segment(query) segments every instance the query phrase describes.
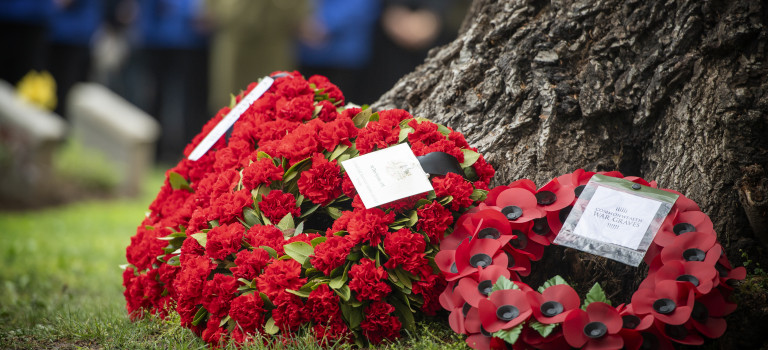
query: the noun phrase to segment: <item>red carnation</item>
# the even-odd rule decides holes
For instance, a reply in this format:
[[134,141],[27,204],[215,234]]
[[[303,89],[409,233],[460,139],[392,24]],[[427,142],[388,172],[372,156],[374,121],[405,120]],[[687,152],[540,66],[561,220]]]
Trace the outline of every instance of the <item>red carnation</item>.
[[231,254],[235,254],[241,247],[241,243],[245,229],[243,225],[238,222],[235,223],[216,227],[210,230],[207,235],[206,252],[209,256],[215,259],[223,260]]
[[357,137],[359,131],[355,126],[351,119],[339,118],[339,119],[329,122],[322,126],[317,135],[317,139],[326,151],[331,152],[338,146],[341,145],[351,146],[351,139]]
[[272,159],[267,158],[263,158],[252,163],[243,169],[242,179],[243,187],[248,190],[256,189],[260,185],[269,185],[273,181],[278,181],[282,179],[284,173],[282,168],[275,165]]
[[281,119],[284,119],[290,121],[306,121],[311,119],[314,110],[313,99],[313,95],[302,95],[290,99],[284,98],[277,99],[275,106],[277,112],[276,116]]
[[318,288],[312,291],[307,299],[307,310],[313,322],[317,324],[326,324],[331,320],[336,319],[340,319],[341,313],[339,305],[340,301],[339,297],[325,284],[321,284]]
[[400,266],[407,272],[415,273],[422,267],[428,265],[428,261],[424,258],[424,254],[426,243],[423,236],[414,232],[407,228],[403,228],[386,236],[383,243],[385,252],[390,258],[384,265],[387,269],[394,269]]
[[[301,298],[293,294],[281,290],[275,297],[270,298],[273,303],[276,307],[272,312],[272,316],[277,326],[284,332],[292,332],[297,330],[300,326],[309,321],[309,314]],[[297,288],[289,288],[292,289],[299,289]]]
[[211,314],[221,318],[225,316],[229,310],[231,300],[235,297],[239,283],[235,277],[216,273],[212,279],[205,282],[202,295],[203,295],[202,306]]
[[316,88],[321,94],[325,94],[332,99],[334,103],[341,105],[345,104],[344,103],[345,99],[340,89],[334,84],[330,82],[328,78],[318,75],[314,75],[308,79],[309,83],[314,84]]
[[453,198],[450,204],[453,211],[457,211],[461,208],[466,208],[473,204],[473,200],[469,198],[472,194],[473,190],[472,184],[467,181],[460,175],[453,173],[449,173],[444,176],[436,177],[431,180],[437,197],[443,197],[452,196]]
[[[415,119],[408,122],[408,125],[415,130],[408,134],[408,141],[412,144],[420,142],[427,146],[442,140],[448,141],[446,136],[439,132],[437,124],[427,121],[422,121],[420,122]],[[451,142],[454,147],[456,145]]]
[[398,318],[391,315],[395,310],[393,306],[382,301],[373,301],[365,310],[365,319],[361,322],[360,326],[366,338],[373,344],[378,344],[385,340],[392,340],[399,337],[402,325]]
[[254,225],[246,232],[245,237],[246,242],[255,248],[262,246],[266,246],[272,248],[280,255],[284,254],[284,249],[285,239],[283,233],[277,227],[270,225]]
[[380,244],[383,237],[388,231],[388,225],[394,222],[394,213],[386,213],[377,207],[372,209],[358,209],[354,210],[346,229],[349,233],[352,240],[356,243],[367,242],[374,247]]
[[293,259],[289,260],[273,260],[272,263],[265,268],[263,273],[257,279],[257,284],[259,291],[267,295],[272,301],[280,292],[284,292],[285,289],[298,290],[307,282],[307,278],[301,278],[301,265]]
[[231,308],[229,314],[232,319],[247,333],[252,333],[261,330],[264,322],[264,302],[258,293],[242,294],[231,301]]
[[441,241],[446,234],[453,222],[453,217],[450,211],[434,200],[433,202],[425,205],[420,209],[417,210],[418,219],[417,224],[417,229],[425,233],[432,244],[440,244]]
[[332,235],[328,237],[326,241],[317,245],[314,250],[314,255],[310,256],[311,262],[314,267],[325,274],[326,276],[330,276],[332,270],[342,266],[355,243],[347,238],[348,236],[336,236]]
[[322,100],[315,105],[320,107],[320,111],[318,113],[317,118],[327,123],[333,121],[338,117],[338,113],[333,103],[327,100]]
[[218,219],[219,223],[222,224],[233,222],[237,218],[243,218],[243,208],[253,205],[253,198],[251,192],[245,188],[234,193],[225,193],[215,199],[212,204],[210,209],[209,220]]
[[272,190],[266,195],[264,195],[262,201],[259,203],[259,207],[262,213],[273,223],[278,223],[285,215],[290,214],[294,217],[300,216],[301,212],[298,207],[294,196],[289,193],[285,193],[279,190]]
[[383,267],[376,267],[376,262],[370,259],[362,258],[359,264],[352,266],[349,272],[349,288],[356,293],[357,299],[361,301],[366,300],[381,300],[392,291],[390,287],[386,282],[388,274]]
[[356,140],[356,147],[362,156],[363,155],[377,150],[386,148],[397,143],[399,139],[400,127],[395,123],[386,123],[381,120],[369,122],[365,128],[360,131]]
[[316,153],[312,159],[312,167],[302,173],[297,183],[300,193],[305,197],[314,203],[326,206],[342,194],[342,179],[340,176],[340,168],[335,161],[330,162],[320,153]]
[[231,270],[232,274],[236,277],[251,280],[259,276],[271,259],[268,252],[263,249],[257,248],[253,250],[242,250],[237,253],[235,261],[236,266],[232,267]]
[[578,348],[584,347],[590,349],[620,349],[623,345],[623,338],[618,334],[622,327],[622,319],[617,310],[606,303],[598,302],[592,302],[587,307],[586,311],[579,309],[572,310],[567,316],[563,324],[563,331],[565,338],[569,345]]

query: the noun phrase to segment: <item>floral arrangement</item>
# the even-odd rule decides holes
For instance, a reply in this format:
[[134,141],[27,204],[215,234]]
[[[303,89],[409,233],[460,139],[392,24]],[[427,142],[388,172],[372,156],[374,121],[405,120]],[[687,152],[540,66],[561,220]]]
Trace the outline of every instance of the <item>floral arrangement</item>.
[[[736,305],[728,301],[732,288],[728,281],[745,279],[746,269],[732,267],[717,240],[712,222],[693,201],[672,190],[663,190],[680,195],[655,237],[644,259],[649,268],[648,274],[628,303],[612,307],[599,284],[595,284],[583,300],[563,278],[555,276],[535,290],[520,280],[530,273],[531,262],[541,258],[545,247],[551,244],[588,181],[595,173],[578,170],[573,173],[559,176],[538,189],[532,181],[525,179],[491,189],[483,202],[460,217],[452,234],[442,241],[435,260],[449,284],[440,297],[440,304],[450,312],[449,323],[454,332],[468,335],[466,342],[475,349],[504,348],[512,343],[514,348],[559,349],[567,348],[604,349],[673,349],[675,344],[701,345],[705,338],[719,338],[727,328],[724,317],[735,309]],[[618,172],[600,173],[656,188],[658,184],[636,177],[624,177]]]
[[[402,330],[413,326],[415,314],[432,314],[441,309],[438,298],[446,284],[433,260],[441,242],[457,217],[485,198],[494,170],[474,148],[470,147],[460,133],[399,110],[373,111],[345,106],[342,92],[325,78],[317,75],[306,79],[296,72],[275,80],[274,84],[239,117],[228,140],[223,137],[198,161],[184,159],[166,173],[165,182],[126,251],[128,264],[123,274],[127,309],[133,319],[151,313],[164,317],[175,310],[184,325],[213,345],[228,341],[245,342],[262,335],[286,339],[299,330],[311,328],[319,342],[354,342],[361,346],[399,337]],[[417,156],[443,151],[455,158],[462,172],[431,176],[434,190],[374,208],[365,208],[340,163],[344,160],[406,142]],[[233,107],[222,108],[185,150],[186,157]],[[255,87],[255,83],[233,100],[233,105]]]

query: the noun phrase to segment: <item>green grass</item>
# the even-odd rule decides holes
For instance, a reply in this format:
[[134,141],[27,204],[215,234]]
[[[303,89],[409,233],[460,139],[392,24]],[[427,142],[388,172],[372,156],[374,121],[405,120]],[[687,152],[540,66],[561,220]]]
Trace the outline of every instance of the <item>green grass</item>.
[[[132,323],[125,312],[120,265],[125,263],[125,248],[162,181],[162,172],[156,171],[148,181],[143,195],[139,198],[107,201],[90,201],[36,211],[18,212],[0,212],[0,349],[54,348],[59,349],[205,349],[205,344],[188,330],[178,326],[178,320],[149,319]],[[442,323],[419,323],[413,334],[381,348],[407,348],[430,349],[465,348],[464,342]],[[286,348],[305,349],[318,349],[311,338],[306,335],[292,340],[293,344]],[[274,348],[285,348],[282,343],[272,343]],[[261,345],[254,348],[266,348]]]

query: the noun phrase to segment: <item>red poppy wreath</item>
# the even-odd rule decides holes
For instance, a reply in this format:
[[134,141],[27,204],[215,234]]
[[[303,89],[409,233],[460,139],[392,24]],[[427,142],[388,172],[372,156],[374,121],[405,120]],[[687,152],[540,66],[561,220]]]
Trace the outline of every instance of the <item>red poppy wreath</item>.
[[[502,349],[510,345],[516,349],[560,349],[571,348],[598,349],[673,349],[675,344],[700,345],[707,338],[719,338],[727,328],[724,317],[735,309],[736,305],[727,301],[733,289],[727,281],[744,279],[746,270],[742,267],[732,268],[717,239],[712,222],[693,201],[672,190],[662,190],[679,196],[661,224],[644,257],[648,267],[648,275],[631,297],[631,302],[613,307],[598,283],[583,298],[558,275],[535,289],[522,282],[521,277],[530,274],[531,262],[542,258],[545,247],[552,243],[588,182],[596,174],[580,170],[560,176],[538,189],[532,181],[525,179],[491,189],[483,203],[459,217],[452,234],[442,240],[435,261],[449,284],[440,296],[440,304],[450,312],[449,323],[454,332],[468,335],[466,343],[476,349]],[[637,177],[624,177],[618,172],[599,173],[655,188],[656,184]]]
[[[341,90],[319,75],[305,79],[296,72],[277,78],[267,92],[248,107],[233,126],[230,138],[221,137],[199,160],[184,159],[167,172],[165,182],[126,250],[128,264],[123,275],[128,312],[134,319],[150,313],[165,317],[175,309],[182,323],[212,345],[269,338],[287,341],[296,332],[309,329],[320,343],[354,342],[361,346],[399,337],[402,331],[414,325],[415,316],[434,313],[440,309],[438,298],[446,284],[433,260],[445,232],[450,231],[456,217],[485,198],[494,170],[475,149],[469,146],[461,133],[413,116],[402,110],[387,110],[374,113],[369,109],[346,108]],[[345,160],[407,142],[417,157],[439,152],[454,160],[453,172],[433,175],[430,180],[434,190],[367,210],[340,163]],[[220,111],[184,151],[187,158],[235,104]],[[238,102],[254,89],[254,84],[234,99]]]

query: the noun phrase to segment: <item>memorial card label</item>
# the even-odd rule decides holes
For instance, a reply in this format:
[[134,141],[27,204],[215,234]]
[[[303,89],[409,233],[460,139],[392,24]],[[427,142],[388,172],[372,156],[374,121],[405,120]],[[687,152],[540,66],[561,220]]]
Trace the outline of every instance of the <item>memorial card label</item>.
[[661,206],[662,202],[600,186],[596,190],[586,207],[582,216],[572,234],[633,249],[637,249],[656,214]]
[[422,169],[419,162],[407,144],[401,144],[347,160],[341,163],[361,198],[366,208],[371,208],[403,198],[433,190],[427,174]]

